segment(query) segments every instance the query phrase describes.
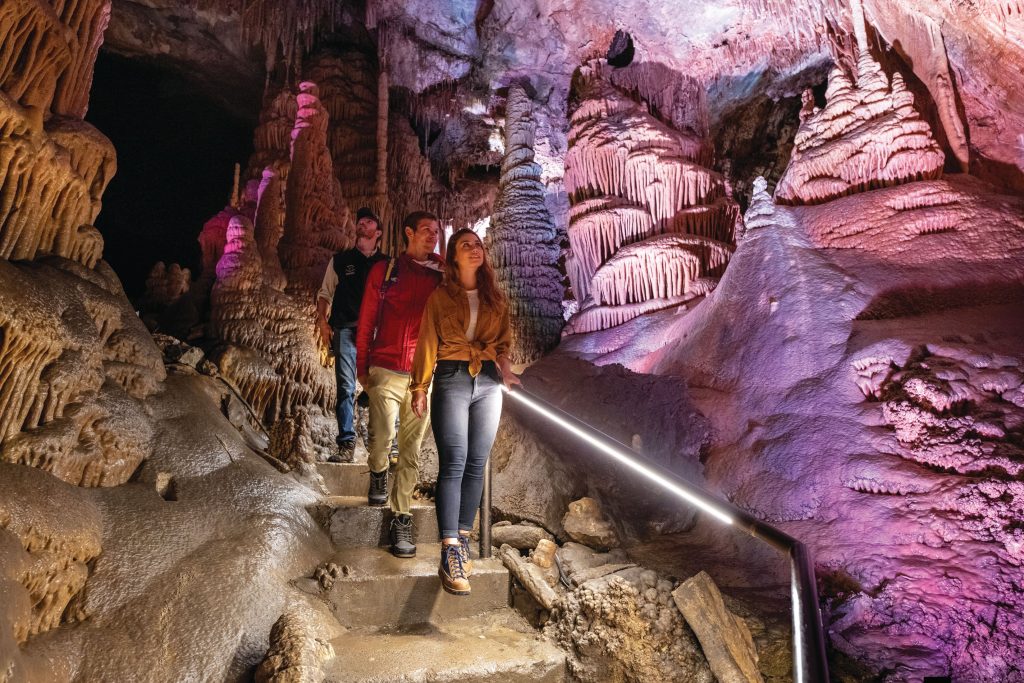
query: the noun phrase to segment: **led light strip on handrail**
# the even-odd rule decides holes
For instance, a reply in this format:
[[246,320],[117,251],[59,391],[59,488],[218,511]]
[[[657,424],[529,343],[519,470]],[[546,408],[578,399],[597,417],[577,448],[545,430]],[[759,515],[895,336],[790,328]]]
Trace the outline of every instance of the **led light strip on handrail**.
[[826,683],[829,679],[813,564],[805,546],[795,539],[730,504],[715,498],[699,487],[685,480],[661,465],[654,463],[607,435],[552,405],[531,395],[520,386],[516,390],[504,389],[507,394],[518,402],[594,447],[617,462],[667,490],[726,525],[737,528],[787,554],[790,560],[794,671],[794,680],[798,683]]
[[549,408],[544,407],[527,396],[524,390],[511,391],[506,390],[510,396],[544,417],[575,435],[627,467],[674,493],[699,509],[709,513],[724,524],[731,525],[735,522],[732,517],[715,505],[705,496],[692,492],[668,479],[651,467],[645,466],[642,462],[609,444],[610,438],[600,439],[596,438]]

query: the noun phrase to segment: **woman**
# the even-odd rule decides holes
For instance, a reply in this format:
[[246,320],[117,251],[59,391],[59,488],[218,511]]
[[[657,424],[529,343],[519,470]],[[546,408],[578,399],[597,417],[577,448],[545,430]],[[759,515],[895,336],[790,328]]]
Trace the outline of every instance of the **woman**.
[[512,340],[507,303],[497,284],[480,238],[471,229],[460,229],[449,238],[445,261],[445,282],[429,297],[423,316],[412,369],[412,409],[419,417],[427,412],[427,391],[433,377],[430,417],[440,458],[435,502],[442,545],[439,573],[445,591],[457,595],[470,594],[469,538],[482,495],[484,468],[497,431],[502,405],[501,381],[507,386],[521,383],[512,372],[507,354]]

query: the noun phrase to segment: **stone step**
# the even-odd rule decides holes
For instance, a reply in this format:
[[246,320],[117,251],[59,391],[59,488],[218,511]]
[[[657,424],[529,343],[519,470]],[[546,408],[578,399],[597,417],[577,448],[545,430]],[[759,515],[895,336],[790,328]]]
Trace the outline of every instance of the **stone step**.
[[437,572],[440,555],[440,543],[418,546],[416,558],[402,559],[394,557],[384,548],[349,547],[341,549],[331,560],[343,573],[335,582],[327,597],[338,622],[348,628],[405,626],[478,615],[509,606],[510,575],[498,558],[474,559],[474,571],[471,580],[472,590],[470,596],[453,596],[443,591]]
[[[389,531],[392,514],[388,506],[374,507],[367,505],[366,495],[360,496],[331,496],[326,499],[326,504],[329,508],[328,531],[336,547],[368,547],[389,545]],[[411,510],[414,522],[413,540],[418,545],[439,542],[436,512],[433,502],[418,503],[414,501]]]
[[317,469],[324,479],[328,492],[333,496],[366,496],[369,485],[369,467],[366,462],[340,463],[329,463],[323,462],[317,464]]
[[508,609],[480,616],[388,631],[351,631],[331,642],[337,657],[326,666],[328,683],[395,683],[400,682],[446,683],[450,682],[469,683],[561,683],[567,680],[565,654],[535,631],[518,615]]

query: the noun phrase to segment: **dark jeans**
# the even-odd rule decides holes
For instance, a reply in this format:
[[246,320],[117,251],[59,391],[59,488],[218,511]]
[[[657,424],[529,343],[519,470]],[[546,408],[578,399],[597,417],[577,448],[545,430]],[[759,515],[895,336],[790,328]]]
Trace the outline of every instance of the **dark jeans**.
[[496,435],[502,407],[501,383],[495,363],[486,361],[476,379],[470,376],[467,361],[438,361],[434,373],[431,404],[431,422],[439,456],[439,470],[436,493],[437,516],[441,538],[458,538],[458,530],[471,530],[480,504],[483,487],[484,468]]
[[356,387],[356,346],[355,342],[356,328],[335,328],[332,343],[335,356],[335,366],[337,385],[337,395],[336,414],[338,425],[338,432],[337,443],[341,445],[355,440],[356,436],[353,425],[353,418]]

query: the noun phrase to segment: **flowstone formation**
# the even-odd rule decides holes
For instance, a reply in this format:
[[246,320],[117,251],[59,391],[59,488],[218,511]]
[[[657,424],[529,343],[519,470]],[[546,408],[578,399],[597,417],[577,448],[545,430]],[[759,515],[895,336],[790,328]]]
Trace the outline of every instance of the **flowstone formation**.
[[[574,88],[579,102],[572,115],[565,183],[572,204],[568,234],[570,246],[566,267],[579,308],[565,327],[565,334],[595,331],[619,325],[645,313],[676,307],[712,291],[731,254],[738,211],[724,178],[709,169],[711,154],[702,117],[685,109],[685,94],[696,88],[680,76],[639,63],[617,71],[603,61],[594,61],[580,68]],[[665,112],[668,123],[658,119],[651,111]],[[693,107],[700,110],[700,98]]]
[[[266,650],[271,625],[291,598],[285,577],[296,576],[318,560],[315,544],[324,540],[304,508],[316,499],[308,490],[278,475],[251,450],[248,437],[223,413],[236,400],[223,384],[186,366],[209,366],[193,348],[169,376],[161,353],[125,295],[118,278],[103,259],[103,240],[93,224],[116,164],[113,146],[84,120],[95,58],[111,8],[108,1],[50,2],[10,0],[0,4],[0,595],[0,681],[237,679],[253,668]],[[172,268],[153,272],[151,293],[163,306],[187,297],[189,276]],[[187,653],[158,658],[140,657],[139,652]]]
[[512,363],[527,363],[538,359],[556,345],[563,324],[562,311],[563,290],[557,264],[561,251],[554,221],[546,205],[540,167],[534,160],[534,128],[531,99],[522,84],[510,84],[506,106],[505,147],[499,191],[487,237],[489,253],[499,281],[509,298],[514,343],[509,353]]

